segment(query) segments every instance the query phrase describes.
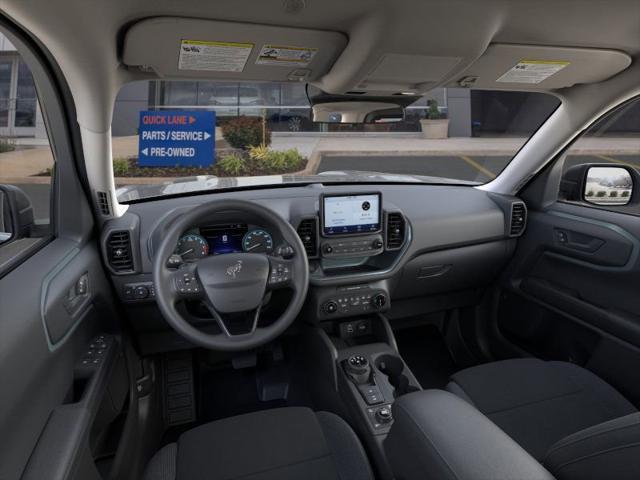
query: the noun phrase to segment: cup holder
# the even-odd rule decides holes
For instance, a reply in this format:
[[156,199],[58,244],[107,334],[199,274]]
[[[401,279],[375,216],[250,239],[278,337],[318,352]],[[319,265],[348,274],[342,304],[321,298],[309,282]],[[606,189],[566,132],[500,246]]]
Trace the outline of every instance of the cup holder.
[[394,355],[386,354],[377,358],[375,362],[376,368],[387,377],[389,382],[394,387],[394,398],[419,390],[419,388],[410,384],[409,378],[403,373],[405,365],[402,359]]

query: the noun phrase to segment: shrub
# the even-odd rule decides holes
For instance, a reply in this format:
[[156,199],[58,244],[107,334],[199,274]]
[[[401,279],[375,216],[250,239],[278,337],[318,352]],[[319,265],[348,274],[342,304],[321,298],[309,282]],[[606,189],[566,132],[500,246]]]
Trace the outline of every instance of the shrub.
[[115,177],[124,176],[128,173],[129,169],[129,159],[120,157],[113,159],[113,173]]
[[299,153],[297,149],[290,149],[285,151],[276,151],[270,150],[260,158],[256,160],[257,165],[260,170],[270,173],[280,173],[291,172],[300,169],[304,163],[304,157]]
[[590,197],[594,196],[594,192],[593,190],[589,190],[586,195],[586,197]]
[[601,190],[596,193],[596,197],[602,197],[606,196],[606,192]]
[[427,114],[427,119],[431,120],[435,120],[442,119],[443,117],[438,107],[438,103],[437,100],[432,99],[427,102],[428,107]]
[[249,157],[253,160],[263,160],[269,156],[273,152],[266,146],[261,145],[259,146],[253,146],[249,148]]
[[4,138],[0,138],[0,153],[10,152],[11,151],[15,150],[15,146],[14,142],[10,139]]
[[239,176],[247,171],[247,165],[245,159],[241,156],[235,153],[231,154],[223,155],[217,163],[221,171],[225,174],[231,176]]
[[265,125],[265,138],[263,138],[263,126],[262,119],[258,117],[239,116],[228,121],[221,127],[223,136],[230,146],[237,148],[247,149],[250,147],[256,147],[261,145],[268,146],[271,142],[271,132]]
[[626,190],[621,193],[621,197],[629,197],[630,193],[628,190]]
[[612,190],[611,192],[610,190],[609,196],[612,197],[616,197],[618,196],[618,192],[616,190]]

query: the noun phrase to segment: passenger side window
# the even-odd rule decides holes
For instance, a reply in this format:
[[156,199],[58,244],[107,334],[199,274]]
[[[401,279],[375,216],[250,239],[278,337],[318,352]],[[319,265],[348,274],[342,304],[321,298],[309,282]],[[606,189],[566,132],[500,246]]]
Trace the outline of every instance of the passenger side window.
[[[640,215],[640,96],[615,109],[596,122],[569,148],[564,157],[563,180],[559,197],[563,201],[629,214]],[[574,187],[579,190],[571,192]]]
[[51,234],[52,182],[55,164],[43,118],[36,92],[36,87],[30,70],[15,47],[0,32],[0,272],[7,263]]

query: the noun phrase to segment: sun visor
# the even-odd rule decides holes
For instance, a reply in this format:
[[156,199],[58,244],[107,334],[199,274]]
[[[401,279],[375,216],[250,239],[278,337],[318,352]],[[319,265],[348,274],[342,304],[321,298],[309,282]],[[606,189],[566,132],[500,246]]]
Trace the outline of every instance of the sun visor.
[[631,64],[631,58],[625,53],[613,50],[520,45],[508,44],[491,44],[484,54],[447,86],[452,87],[459,86],[486,89],[525,90],[551,90],[568,87],[577,84],[597,83],[611,77],[625,69]]
[[347,44],[346,35],[336,32],[208,20],[163,17],[145,20],[133,25],[125,35],[123,53],[123,64],[168,79],[190,79],[207,78],[241,80],[285,81],[289,80],[306,81],[317,80],[327,73]]

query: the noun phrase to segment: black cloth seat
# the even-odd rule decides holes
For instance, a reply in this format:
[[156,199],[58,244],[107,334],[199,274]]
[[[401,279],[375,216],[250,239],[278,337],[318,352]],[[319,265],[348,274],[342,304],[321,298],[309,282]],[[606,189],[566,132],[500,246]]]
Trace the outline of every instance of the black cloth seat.
[[315,413],[309,409],[293,407],[262,411],[221,420],[197,427],[181,435],[177,442],[165,446],[153,457],[146,470],[144,480],[276,480],[300,479],[311,480],[373,480],[373,474],[362,446],[352,429],[338,416],[325,412]]
[[453,375],[446,389],[472,404],[496,424],[536,459],[542,461],[552,445],[567,436],[596,425],[636,412],[634,406],[612,387],[586,369],[564,362],[547,362],[536,359],[514,359],[486,364],[463,370]]

